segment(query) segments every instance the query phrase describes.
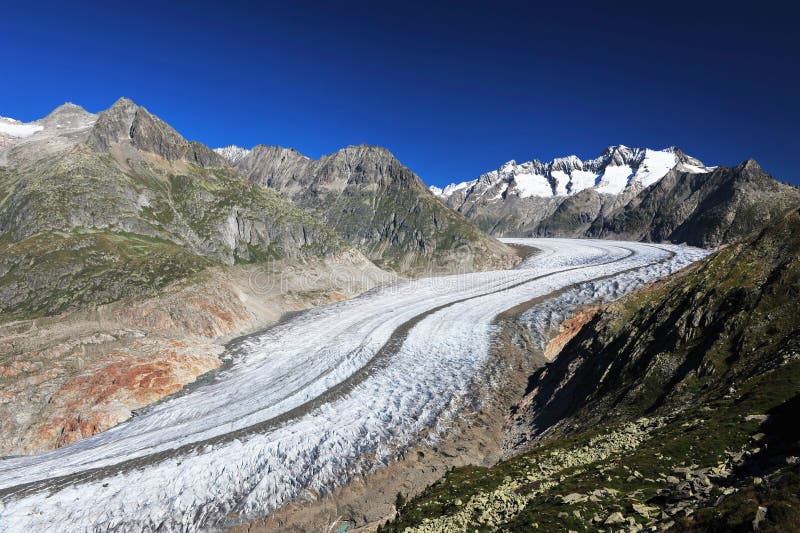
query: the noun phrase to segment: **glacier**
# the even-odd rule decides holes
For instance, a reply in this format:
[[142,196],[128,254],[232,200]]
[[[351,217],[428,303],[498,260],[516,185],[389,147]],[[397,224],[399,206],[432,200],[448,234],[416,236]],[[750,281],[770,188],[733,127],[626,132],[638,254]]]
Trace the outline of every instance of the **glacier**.
[[540,250],[515,269],[408,280],[375,289],[356,298],[305,312],[229,346],[229,365],[204,384],[154,406],[106,432],[36,456],[0,459],[0,528],[4,531],[60,531],[139,530],[194,531],[221,525],[232,512],[244,518],[260,516],[312,492],[323,494],[357,475],[386,465],[424,432],[429,440],[447,430],[448,422],[458,411],[487,363],[497,314],[538,297],[546,298],[522,316],[542,336],[558,317],[580,304],[616,298],[641,284],[653,281],[709,254],[706,250],[676,245],[564,239],[503,239],[511,243],[532,246]]

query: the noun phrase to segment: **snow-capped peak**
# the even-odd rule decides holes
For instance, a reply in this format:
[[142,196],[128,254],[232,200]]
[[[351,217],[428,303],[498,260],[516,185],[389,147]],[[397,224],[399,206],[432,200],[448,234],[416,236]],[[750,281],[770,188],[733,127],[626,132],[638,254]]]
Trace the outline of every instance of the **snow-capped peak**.
[[499,169],[488,172],[471,181],[449,185],[436,194],[446,199],[457,192],[462,198],[482,196],[491,192],[486,198],[496,199],[501,189],[503,198],[512,195],[521,198],[532,197],[553,197],[573,195],[585,189],[592,188],[602,194],[617,195],[633,187],[647,187],[657,182],[673,168],[681,164],[681,170],[693,172],[707,172],[711,170],[701,162],[686,155],[674,146],[661,150],[628,147],[620,144],[607,147],[600,156],[594,159],[582,160],[576,155],[556,158],[549,162],[542,162],[536,159],[522,164],[512,160],[501,165]]
[[229,145],[224,147],[216,148],[213,151],[226,159],[232,164],[236,164],[250,153],[250,149],[248,149],[234,145]]

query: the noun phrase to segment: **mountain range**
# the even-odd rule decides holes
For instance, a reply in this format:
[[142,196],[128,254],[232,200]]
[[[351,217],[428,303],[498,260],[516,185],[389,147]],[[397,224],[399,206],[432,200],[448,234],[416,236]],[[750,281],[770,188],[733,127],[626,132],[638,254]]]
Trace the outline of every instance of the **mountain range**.
[[637,240],[682,242],[702,246],[715,246],[741,238],[769,221],[778,218],[800,198],[797,188],[777,182],[764,172],[754,160],[748,160],[736,167],[707,166],[674,147],[660,150],[620,146],[608,147],[598,158],[584,161],[575,156],[558,158],[546,163],[536,160],[520,164],[512,161],[471,181],[431,189],[444,203],[472,220],[484,231],[497,236],[555,236],[607,238],[614,237]]
[[[352,297],[400,277],[512,268],[524,253],[498,241],[495,236],[577,236],[682,243],[722,248],[700,263],[610,305],[581,311],[582,320],[559,339],[556,359],[529,373],[527,396],[513,408],[505,433],[507,460],[491,468],[459,468],[408,502],[398,497],[398,512],[386,531],[469,529],[499,530],[628,528],[745,529],[769,506],[756,525],[800,525],[798,437],[790,422],[797,411],[800,190],[772,179],[752,158],[734,167],[709,166],[673,147],[661,150],[613,146],[591,161],[572,156],[545,162],[508,163],[471,181],[430,189],[385,148],[360,144],[314,159],[288,147],[264,146],[211,148],[183,136],[145,108],[124,97],[97,114],[70,103],[29,124],[0,116],[0,427],[0,455],[27,454],[59,447],[112,427],[219,366],[226,341],[278,322],[284,314]],[[527,349],[524,330],[512,335],[519,349]]]
[[508,248],[483,233],[459,214],[443,207],[428,190],[420,178],[401,163],[385,148],[370,146],[351,146],[314,160],[288,148],[259,145],[250,150],[232,146],[216,150],[225,155],[238,171],[254,183],[280,192],[298,205],[319,217],[326,225],[356,247],[380,266],[401,272],[408,272],[427,267],[431,271],[447,269],[448,265],[461,264],[462,268],[485,268],[493,265],[501,267],[511,264]]
[[[153,290],[211,266],[261,262],[273,259],[323,257],[338,254],[355,245],[382,266],[406,273],[511,265],[518,259],[514,251],[479,231],[461,216],[442,206],[415,176],[384,149],[372,147],[350,147],[315,163],[291,150],[258,147],[232,162],[200,143],[184,139],[177,131],[142,107],[123,97],[107,110],[93,114],[74,104],[64,104],[41,120],[26,124],[2,118],[0,158],[0,312],[22,315],[56,313],[71,307],[117,300],[144,286]],[[122,266],[131,272],[121,277]]]

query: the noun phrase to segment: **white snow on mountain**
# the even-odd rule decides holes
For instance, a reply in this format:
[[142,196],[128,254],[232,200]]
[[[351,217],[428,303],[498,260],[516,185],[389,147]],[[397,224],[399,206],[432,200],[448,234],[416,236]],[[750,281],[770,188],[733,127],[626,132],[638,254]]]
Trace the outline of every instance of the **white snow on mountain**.
[[19,138],[28,137],[45,128],[41,125],[32,123],[23,123],[15,119],[4,117],[0,117],[0,134],[3,134]]
[[523,171],[513,175],[513,179],[517,193],[522,198],[534,196],[552,196],[552,189],[550,184],[545,176],[523,169]]
[[[597,158],[584,161],[574,155],[554,159],[548,163],[535,160],[518,164],[513,159],[497,169],[486,173],[474,180],[451,184],[443,188],[431,187],[432,192],[444,199],[458,193],[462,199],[469,197],[478,198],[492,190],[492,200],[513,194],[519,198],[538,197],[546,198],[573,195],[590,187],[602,194],[617,195],[633,187],[648,187],[656,183],[678,164],[683,171],[699,173],[710,172],[715,167],[707,167],[700,161],[684,154],[675,147],[658,150],[635,148],[619,145],[609,147]],[[502,181],[507,183],[501,187],[503,192],[498,193],[493,189]]]
[[637,172],[636,179],[645,187],[652,185],[661,179],[670,170],[675,167],[678,162],[678,158],[673,151],[655,151],[650,149],[646,149],[646,155]]
[[615,195],[621,193],[628,185],[634,174],[632,168],[627,165],[615,165],[609,164],[603,173],[599,175],[599,180],[595,188],[599,192],[605,194],[610,194]]
[[226,159],[232,164],[234,165],[249,154],[250,150],[245,148],[234,145],[229,145],[227,146],[213,149],[215,150],[213,151],[220,155]]

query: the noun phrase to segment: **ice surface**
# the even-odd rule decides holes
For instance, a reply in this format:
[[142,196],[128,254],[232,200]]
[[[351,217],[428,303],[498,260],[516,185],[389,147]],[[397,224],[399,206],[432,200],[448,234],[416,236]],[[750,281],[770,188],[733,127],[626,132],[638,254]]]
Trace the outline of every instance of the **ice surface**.
[[[565,239],[512,239],[542,250],[516,269],[404,281],[346,301],[303,313],[280,325],[250,337],[231,349],[232,365],[207,384],[158,405],[107,432],[37,456],[0,460],[0,524],[3,531],[163,530],[192,531],[217,525],[233,510],[245,516],[262,515],[312,490],[324,493],[359,473],[382,467],[426,429],[445,430],[452,415],[468,397],[470,384],[480,376],[488,357],[494,317],[505,309],[578,283],[576,288],[542,303],[526,315],[533,328],[550,328],[556,314],[580,302],[615,297],[645,279],[654,279],[705,255],[705,251],[680,246]],[[395,353],[374,359],[394,331],[412,318],[417,320]],[[48,480],[67,475],[60,484]],[[34,483],[24,491],[19,486]]]

